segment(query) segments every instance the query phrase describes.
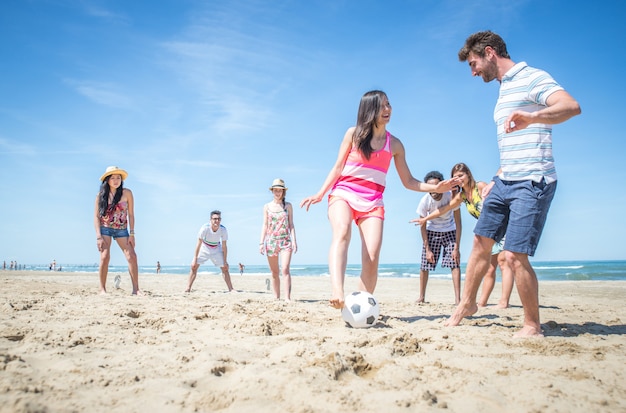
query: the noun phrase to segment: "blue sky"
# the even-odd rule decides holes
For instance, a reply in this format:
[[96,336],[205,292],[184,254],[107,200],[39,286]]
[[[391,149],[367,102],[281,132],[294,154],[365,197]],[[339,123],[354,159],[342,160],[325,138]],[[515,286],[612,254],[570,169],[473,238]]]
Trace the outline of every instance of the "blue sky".
[[[229,235],[229,263],[265,264],[258,250],[263,205],[272,198],[267,188],[275,177],[284,178],[289,188],[287,198],[295,204],[318,190],[335,159],[343,133],[355,122],[360,96],[370,89],[386,90],[394,109],[388,129],[404,143],[410,168],[418,179],[434,168],[448,175],[453,163],[466,162],[479,180],[489,181],[499,166],[493,113],[499,83],[471,77],[467,64],[458,62],[457,53],[468,34],[488,28],[503,35],[512,58],[549,71],[580,103],[583,114],[553,128],[559,185],[535,260],[626,259],[624,209],[626,195],[619,189],[626,180],[622,120],[625,114],[624,50],[626,7],[619,1],[382,1],[360,0],[332,1],[225,1],[163,0],[159,1],[9,0],[0,5],[0,208],[0,260],[34,264],[51,262],[89,264],[99,261],[93,226],[93,206],[101,175],[108,165],[118,165],[130,173],[124,185],[134,192],[139,265],[190,263],[198,230],[212,209],[221,209]],[[405,190],[392,167],[385,192],[387,215],[381,263],[419,262],[419,229],[409,224],[422,194]],[[330,237],[325,204],[314,205],[308,213],[296,207],[294,217],[300,249],[293,264],[321,264],[326,262]],[[474,219],[463,212],[462,260],[469,257]],[[349,262],[360,263],[360,240],[355,226]],[[112,265],[125,263],[118,247],[112,252]]]

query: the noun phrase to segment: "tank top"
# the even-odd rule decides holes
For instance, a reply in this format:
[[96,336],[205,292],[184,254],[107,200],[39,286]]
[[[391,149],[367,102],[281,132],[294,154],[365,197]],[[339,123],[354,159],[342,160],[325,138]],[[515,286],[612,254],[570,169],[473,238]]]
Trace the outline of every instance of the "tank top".
[[268,215],[267,234],[269,238],[278,239],[288,238],[290,236],[289,232],[288,211],[284,209],[278,212],[274,212],[270,210],[269,205],[266,210]]
[[478,219],[481,213],[483,201],[478,190],[478,186],[475,186],[471,193],[471,199],[467,199],[465,191],[461,192],[461,196],[463,201],[466,205],[467,210],[474,218]]
[[390,139],[391,135],[387,130],[385,146],[378,151],[372,152],[369,159],[366,159],[360,151],[353,145],[347,158],[340,176],[330,192],[330,196],[338,196],[347,201],[350,206],[355,210],[362,212],[368,212],[375,208],[384,206],[383,201],[383,194],[386,184],[386,177],[392,156],[390,148]]
[[125,229],[127,226],[127,217],[128,205],[126,201],[118,202],[118,204],[114,206],[116,207],[108,208],[104,216],[100,216],[100,226],[115,229]]

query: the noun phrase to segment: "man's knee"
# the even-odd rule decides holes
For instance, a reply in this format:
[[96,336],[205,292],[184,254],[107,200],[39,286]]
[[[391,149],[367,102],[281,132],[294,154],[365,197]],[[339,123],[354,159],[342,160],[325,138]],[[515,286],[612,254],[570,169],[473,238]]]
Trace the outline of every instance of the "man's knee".
[[513,269],[519,268],[527,265],[529,261],[528,260],[528,255],[526,254],[509,251],[503,251],[504,255],[504,260],[507,266]]
[[478,235],[474,235],[474,241],[473,252],[474,250],[478,253],[483,254],[487,254],[491,255],[491,251],[495,242],[494,240],[487,237],[485,237]]

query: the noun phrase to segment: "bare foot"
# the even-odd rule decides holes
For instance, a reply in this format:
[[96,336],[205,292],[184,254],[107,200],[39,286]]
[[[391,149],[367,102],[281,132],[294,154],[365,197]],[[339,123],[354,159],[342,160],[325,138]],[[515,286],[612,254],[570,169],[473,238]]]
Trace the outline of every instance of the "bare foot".
[[446,326],[458,326],[462,320],[464,318],[472,315],[478,311],[478,306],[474,303],[466,307],[462,305],[458,305],[454,313],[450,317],[444,324]]
[[340,297],[341,298],[334,298],[334,297],[330,299],[329,303],[331,307],[341,310],[345,306],[345,302],[342,294]]
[[524,326],[521,330],[514,334],[514,337],[517,338],[537,337],[539,338],[544,337],[543,333],[541,329],[538,329],[532,326]]
[[500,302],[496,305],[497,310],[498,309],[504,309],[509,308],[509,304],[505,302],[506,303]]
[[340,310],[344,308],[345,304],[345,295],[343,289],[338,287],[336,289],[333,285],[333,289],[331,297],[329,301],[329,305],[332,307]]
[[485,303],[479,302],[477,305],[477,306],[482,308],[487,307],[487,303]]
[[416,301],[417,304],[424,304],[425,302],[425,298],[423,297],[419,297]]
[[100,290],[99,294],[102,295],[107,295],[107,294],[106,290],[102,289],[103,290]]
[[190,293],[191,290],[189,289],[187,289],[183,292],[186,293]]

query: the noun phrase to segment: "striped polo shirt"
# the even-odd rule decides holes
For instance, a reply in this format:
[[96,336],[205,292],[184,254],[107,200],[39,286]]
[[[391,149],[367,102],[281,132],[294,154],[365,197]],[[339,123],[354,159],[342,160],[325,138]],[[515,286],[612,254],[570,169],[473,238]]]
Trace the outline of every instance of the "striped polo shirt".
[[538,182],[543,178],[549,183],[554,182],[557,178],[552,151],[552,126],[547,124],[530,124],[527,128],[509,133],[505,133],[505,121],[512,111],[519,110],[534,112],[547,107],[546,101],[551,94],[564,89],[546,72],[529,66],[524,62],[520,62],[511,68],[502,78],[498,100],[494,110],[494,119],[497,126],[497,135],[500,154],[500,165],[502,170],[501,179],[510,181],[531,180]]
[[392,158],[390,146],[391,139],[390,138],[391,134],[387,131],[385,144],[381,150],[371,153],[370,159],[366,159],[357,148],[353,145],[347,158],[340,176],[331,191],[330,196],[338,196],[347,201],[353,209],[362,212],[368,212],[379,206],[383,207],[383,193],[385,189],[387,172]]

